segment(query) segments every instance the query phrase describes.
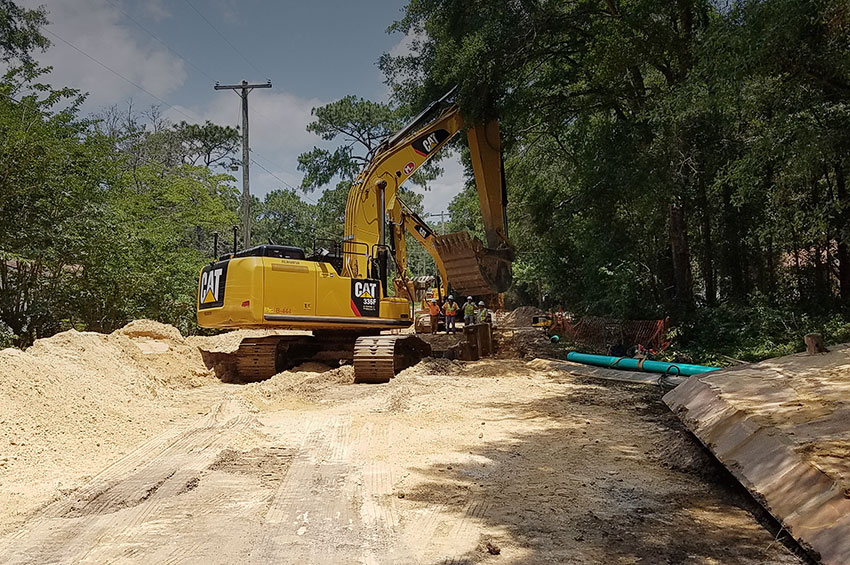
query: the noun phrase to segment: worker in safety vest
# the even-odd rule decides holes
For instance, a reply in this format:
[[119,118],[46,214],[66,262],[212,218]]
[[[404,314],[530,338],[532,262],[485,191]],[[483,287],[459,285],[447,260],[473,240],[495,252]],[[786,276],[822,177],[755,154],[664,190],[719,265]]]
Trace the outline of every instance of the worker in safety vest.
[[440,307],[436,298],[432,298],[427,304],[430,317],[431,333],[434,334],[438,333],[438,326],[440,314]]
[[456,316],[459,310],[459,306],[454,300],[453,295],[449,295],[447,300],[443,307],[443,311],[446,316],[446,333],[456,333],[456,328],[455,324],[456,320]]
[[464,325],[467,326],[471,325],[475,323],[475,313],[476,307],[473,301],[472,296],[468,296],[465,304],[463,308],[464,318]]
[[487,309],[484,300],[478,302],[478,308],[475,314],[476,319],[476,323],[488,323],[490,322],[489,318],[490,314],[489,310]]

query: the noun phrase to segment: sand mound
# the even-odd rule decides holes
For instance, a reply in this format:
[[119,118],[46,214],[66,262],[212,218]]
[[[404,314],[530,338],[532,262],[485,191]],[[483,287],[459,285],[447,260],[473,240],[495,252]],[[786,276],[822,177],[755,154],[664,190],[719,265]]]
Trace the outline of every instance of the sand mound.
[[501,320],[501,325],[508,327],[527,327],[531,326],[533,316],[545,314],[545,311],[532,306],[521,306],[506,314]]
[[106,461],[167,423],[167,418],[162,422],[163,401],[172,398],[178,390],[218,382],[204,365],[199,350],[187,344],[175,328],[143,319],[109,335],[71,330],[35,342],[27,351],[8,349],[0,351],[0,482],[17,485],[0,493],[0,507],[16,508],[16,490],[30,488],[26,481],[15,481],[14,477],[21,473],[34,473],[39,476],[61,475],[60,469],[73,467],[79,459]]
[[464,372],[465,362],[443,358],[435,358],[427,357],[415,365],[400,372],[396,375],[396,378],[410,377],[434,375],[439,375],[460,374]]
[[309,332],[294,330],[234,330],[211,336],[191,336],[186,339],[188,343],[206,352],[213,353],[232,353],[236,351],[244,338],[263,337],[273,335],[309,335]]
[[302,364],[308,370],[294,370],[281,372],[264,381],[246,385],[246,398],[264,407],[292,400],[313,401],[320,397],[322,392],[329,388],[354,383],[354,368],[350,365],[346,365],[333,369],[326,369],[322,372],[316,371],[323,365],[311,362]]
[[525,328],[505,329],[496,327],[493,336],[496,353],[499,358],[533,359],[537,357],[553,357],[555,349],[544,332],[536,328],[529,327]]
[[151,320],[144,319],[132,321],[114,333],[119,334],[132,338],[150,338],[156,340],[163,340],[178,343],[185,343],[185,339],[175,327]]

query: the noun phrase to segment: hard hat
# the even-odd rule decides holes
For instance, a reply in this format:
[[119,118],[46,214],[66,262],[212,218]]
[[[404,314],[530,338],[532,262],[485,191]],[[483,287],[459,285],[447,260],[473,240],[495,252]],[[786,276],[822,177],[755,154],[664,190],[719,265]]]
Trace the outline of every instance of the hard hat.
[[431,301],[431,302],[435,302],[436,304],[437,300],[436,298],[432,298]]
[[472,301],[473,299],[473,297],[472,296],[468,296],[467,299],[467,301]]
[[448,298],[450,300],[452,300],[454,298],[453,295],[449,295]]
[[485,302],[482,300],[483,301],[479,301],[478,305],[481,306],[485,306]]

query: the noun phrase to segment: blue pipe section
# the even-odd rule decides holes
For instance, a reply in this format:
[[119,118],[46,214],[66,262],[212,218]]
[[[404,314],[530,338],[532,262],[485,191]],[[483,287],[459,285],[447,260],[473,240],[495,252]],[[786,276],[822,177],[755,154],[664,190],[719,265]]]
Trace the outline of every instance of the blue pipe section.
[[699,365],[663,362],[630,358],[588,354],[576,352],[570,352],[567,356],[567,360],[591,365],[614,369],[650,372],[678,376],[690,376],[707,372],[718,370],[718,367],[703,366]]

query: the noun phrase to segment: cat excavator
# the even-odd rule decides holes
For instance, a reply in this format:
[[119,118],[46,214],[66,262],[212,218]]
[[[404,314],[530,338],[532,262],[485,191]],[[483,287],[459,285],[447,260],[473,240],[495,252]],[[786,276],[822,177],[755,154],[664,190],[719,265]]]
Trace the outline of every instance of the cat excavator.
[[[443,281],[460,294],[478,296],[504,292],[511,284],[511,265],[516,253],[507,236],[506,191],[498,121],[466,125],[450,91],[375,149],[366,167],[355,177],[346,202],[343,240],[317,240],[309,257],[302,248],[282,245],[260,245],[221,256],[201,269],[198,291],[197,316],[200,327],[222,329],[279,329],[309,331],[243,339],[235,355],[235,368],[240,380],[260,380],[307,361],[354,362],[355,382],[386,383],[398,372],[430,354],[430,345],[412,335],[382,333],[388,330],[406,328],[412,324],[411,303],[415,301],[413,283],[408,276],[405,232],[409,232],[433,257]],[[486,243],[465,232],[438,235],[398,197],[401,185],[454,137],[466,130],[486,234]],[[390,288],[388,278],[391,262],[396,269]]]

